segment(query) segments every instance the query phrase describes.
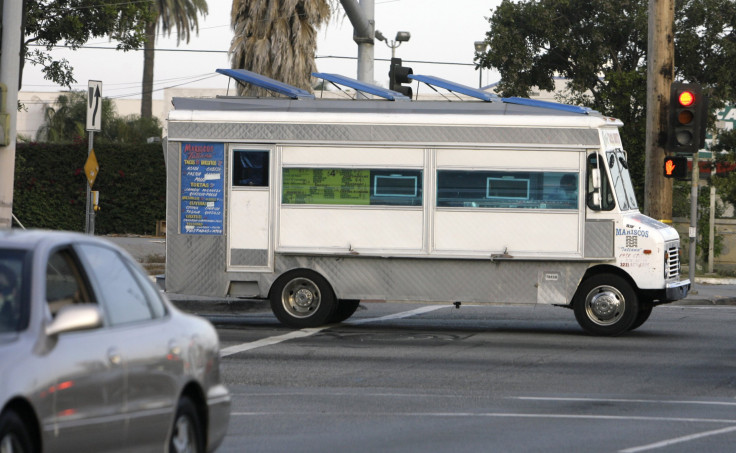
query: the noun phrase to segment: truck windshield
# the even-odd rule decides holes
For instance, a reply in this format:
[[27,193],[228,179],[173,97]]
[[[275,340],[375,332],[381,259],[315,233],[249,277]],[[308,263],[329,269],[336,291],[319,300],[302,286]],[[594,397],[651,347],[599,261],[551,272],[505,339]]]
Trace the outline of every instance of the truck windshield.
[[632,183],[630,177],[626,155],[624,151],[620,149],[615,149],[607,152],[608,165],[610,169],[612,181],[619,205],[620,210],[632,210],[638,208]]

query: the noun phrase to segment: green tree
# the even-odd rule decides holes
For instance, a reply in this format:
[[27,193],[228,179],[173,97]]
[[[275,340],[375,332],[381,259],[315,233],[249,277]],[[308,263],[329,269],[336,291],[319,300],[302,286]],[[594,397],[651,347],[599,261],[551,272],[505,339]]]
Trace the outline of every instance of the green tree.
[[158,31],[171,35],[172,29],[176,29],[177,45],[183,38],[188,44],[193,30],[198,33],[198,14],[207,14],[208,10],[206,0],[153,0],[154,17],[145,24],[144,59],[142,89],[141,118],[152,118],[152,100],[154,68],[154,46]]
[[[504,0],[489,18],[490,30],[486,36],[487,50],[475,56],[478,66],[498,69],[502,78],[498,88],[504,96],[527,96],[534,86],[544,90],[554,90],[554,77],[561,76],[567,80],[567,91],[560,100],[584,105],[623,120],[622,139],[630,157],[632,175],[639,200],[643,199],[646,124],[647,0],[622,0],[615,2],[600,0],[538,0],[513,2]],[[711,107],[716,107],[735,95],[736,73],[730,70],[731,62],[736,60],[736,3],[731,0],[676,0],[675,17],[675,71],[679,79],[703,84],[711,95]]]
[[[36,140],[41,142],[56,143],[72,143],[85,142],[87,138],[86,126],[87,96],[84,91],[72,91],[59,96],[55,104],[46,108],[44,115],[44,123],[37,133]],[[109,98],[102,98],[102,117],[101,132],[95,133],[95,143],[145,143],[149,137],[161,137],[161,127],[157,118],[143,118],[133,115],[122,117],[118,116],[112,102]]]
[[[316,69],[315,58],[317,30],[330,19],[332,1],[326,0],[233,0],[231,19],[234,35],[230,48],[232,68],[246,69],[306,90],[312,90],[311,75]],[[271,93],[253,87],[240,85],[238,89],[240,94],[267,96]]]
[[[68,88],[76,81],[73,74],[73,70],[67,59],[55,59],[50,53],[53,48],[61,43],[75,50],[91,39],[107,36],[118,42],[117,49],[125,51],[139,48],[144,42],[144,26],[151,14],[150,3],[137,1],[122,2],[118,0],[24,0],[25,36],[22,51],[26,61],[32,64],[41,66],[46,79]],[[30,50],[29,46],[41,46]]]

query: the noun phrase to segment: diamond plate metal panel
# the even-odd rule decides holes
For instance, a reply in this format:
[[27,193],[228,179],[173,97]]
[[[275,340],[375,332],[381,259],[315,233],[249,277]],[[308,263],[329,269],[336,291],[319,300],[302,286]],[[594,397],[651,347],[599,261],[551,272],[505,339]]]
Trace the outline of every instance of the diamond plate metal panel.
[[448,143],[472,143],[531,144],[586,146],[599,146],[598,130],[593,129],[494,127],[460,126],[365,125],[319,124],[225,123],[172,122],[169,125],[169,140],[184,140],[189,139],[223,141],[243,141],[287,143],[292,142],[306,143],[367,142],[398,143],[424,143],[429,144]]
[[261,266],[263,267],[268,266],[268,250],[264,249],[231,249],[230,264],[233,266]]
[[[181,160],[180,143],[168,141],[167,146],[167,209],[166,220],[167,224],[166,241],[166,291],[176,293],[206,295],[224,295],[227,289],[229,278],[225,272],[226,254],[226,236],[192,235],[180,234],[180,178]],[[222,268],[222,272],[214,271]],[[207,272],[202,271],[207,268]]]
[[[267,289],[277,276],[288,270],[298,268],[310,268],[322,274],[330,282],[339,298],[350,299],[486,302],[495,303],[564,303],[571,300],[577,285],[588,266],[586,262],[560,262],[550,266],[550,262],[528,261],[506,261],[493,263],[487,260],[463,260],[392,258],[296,256],[276,256],[276,275],[264,275],[260,283],[264,298],[267,294]],[[546,288],[540,294],[539,285],[540,276],[552,271],[557,272],[559,276],[552,293]]]
[[604,221],[588,221],[585,223],[584,258],[591,258],[614,259],[614,223],[611,219]]

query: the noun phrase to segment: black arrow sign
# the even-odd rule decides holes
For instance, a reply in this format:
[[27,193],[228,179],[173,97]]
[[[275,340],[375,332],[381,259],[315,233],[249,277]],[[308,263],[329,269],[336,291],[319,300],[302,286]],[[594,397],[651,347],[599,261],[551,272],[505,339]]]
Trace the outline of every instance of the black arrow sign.
[[100,94],[99,84],[96,88],[96,91],[94,95],[95,99],[95,106],[93,112],[92,125],[94,128],[95,124],[95,120],[99,106],[101,93]]

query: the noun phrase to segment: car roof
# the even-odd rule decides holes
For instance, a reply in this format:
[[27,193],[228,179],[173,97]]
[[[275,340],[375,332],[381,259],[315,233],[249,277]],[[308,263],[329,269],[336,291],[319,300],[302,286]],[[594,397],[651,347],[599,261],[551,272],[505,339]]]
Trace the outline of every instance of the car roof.
[[27,230],[17,229],[0,229],[0,248],[26,249],[29,250],[44,246],[50,246],[57,243],[82,242],[91,242],[113,246],[110,242],[88,235],[77,232],[49,230],[31,229]]

